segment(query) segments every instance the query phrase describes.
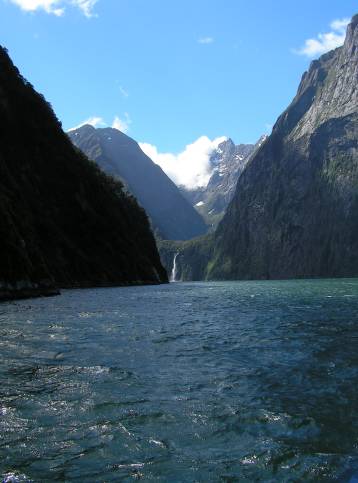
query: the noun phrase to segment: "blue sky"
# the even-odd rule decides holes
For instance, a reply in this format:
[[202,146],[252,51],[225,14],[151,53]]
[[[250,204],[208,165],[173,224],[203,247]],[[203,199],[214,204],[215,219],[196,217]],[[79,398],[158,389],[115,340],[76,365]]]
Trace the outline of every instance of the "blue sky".
[[0,43],[8,49],[11,56],[23,74],[52,104],[65,129],[78,125],[88,118],[100,118],[110,126],[116,118],[116,126],[124,128],[136,140],[149,143],[162,153],[178,153],[203,135],[212,140],[220,136],[230,136],[236,143],[256,141],[274,122],[293,97],[302,74],[319,50],[314,40],[306,46],[307,55],[297,53],[308,39],[317,39],[318,34],[332,33],[317,40],[318,44],[334,42],[341,33],[337,24],[332,28],[331,22],[349,17],[358,12],[358,1],[347,0],[131,0],[0,0]]

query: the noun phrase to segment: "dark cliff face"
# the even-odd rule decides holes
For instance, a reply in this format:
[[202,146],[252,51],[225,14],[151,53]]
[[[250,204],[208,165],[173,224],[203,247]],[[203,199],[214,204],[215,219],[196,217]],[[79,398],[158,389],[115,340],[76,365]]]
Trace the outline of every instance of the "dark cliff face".
[[154,283],[167,281],[166,273],[160,262],[154,239],[146,215],[133,198],[126,195],[121,185],[102,173],[99,169],[74,147],[62,129],[50,106],[19,73],[12,63],[5,49],[0,48],[0,297],[28,295],[52,291],[53,287],[81,286],[138,283]]
[[358,16],[355,16],[348,28],[344,46],[326,54],[312,63],[308,72],[304,74],[296,96],[290,106],[279,118],[274,127],[272,134],[251,159],[239,180],[235,196],[215,236],[215,254],[207,276],[215,279],[257,278],[328,277],[358,276]]
[[222,218],[228,205],[233,198],[238,180],[249,159],[256,147],[254,144],[243,144],[235,145],[231,139],[228,139],[219,144],[210,157],[210,162],[212,169],[212,174],[206,187],[190,190],[183,187],[181,190],[186,197],[203,217],[209,226],[214,230]]
[[207,268],[210,263],[213,251],[213,234],[210,233],[203,236],[187,241],[180,241],[162,240],[158,241],[158,247],[162,263],[166,270],[170,278],[173,268],[175,256],[176,260],[176,281],[199,281],[206,278]]
[[121,180],[147,212],[152,222],[153,228],[158,236],[165,239],[180,240],[186,240],[205,233],[207,228],[202,218],[182,195],[177,187],[168,177],[140,148],[134,140],[117,130],[112,128],[96,129],[91,126],[86,125],[69,133],[70,138],[74,144],[82,150],[90,159],[94,160],[103,171]]

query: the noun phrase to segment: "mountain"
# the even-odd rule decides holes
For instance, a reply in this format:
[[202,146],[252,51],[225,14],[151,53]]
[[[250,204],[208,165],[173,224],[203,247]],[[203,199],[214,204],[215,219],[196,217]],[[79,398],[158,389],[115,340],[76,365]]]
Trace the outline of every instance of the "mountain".
[[206,187],[189,190],[183,187],[181,188],[182,192],[202,216],[208,224],[215,228],[224,215],[226,209],[233,197],[236,189],[237,182],[250,157],[263,141],[266,137],[262,137],[256,145],[250,144],[243,144],[235,145],[231,139],[228,139],[219,144],[210,157],[210,162],[212,174]]
[[62,129],[50,106],[19,73],[4,48],[0,47],[0,299],[54,293],[60,287],[107,285],[141,283],[157,283],[167,281],[166,273],[160,262],[155,242],[145,213],[135,200],[124,192],[120,183],[107,176],[74,147]]
[[186,240],[206,233],[207,227],[202,218],[182,195],[177,187],[168,177],[159,166],[154,163],[140,148],[138,144],[132,139],[118,130],[111,128],[96,129],[88,124],[69,132],[69,136],[73,143],[79,148],[105,172],[121,180],[149,215],[156,234],[165,239]]
[[171,278],[175,259],[176,273],[175,281],[199,281],[204,279],[207,272],[207,267],[210,265],[213,254],[213,232],[187,241],[157,240],[157,243],[162,263],[165,268],[169,277]]
[[296,95],[291,104],[278,119],[270,136],[251,159],[239,179],[235,195],[215,235],[213,259],[207,268],[206,277],[214,279],[269,279],[311,277],[350,277],[358,274],[358,16],[356,14],[348,27],[344,45],[324,55],[318,60],[313,61],[308,71],[303,76]]

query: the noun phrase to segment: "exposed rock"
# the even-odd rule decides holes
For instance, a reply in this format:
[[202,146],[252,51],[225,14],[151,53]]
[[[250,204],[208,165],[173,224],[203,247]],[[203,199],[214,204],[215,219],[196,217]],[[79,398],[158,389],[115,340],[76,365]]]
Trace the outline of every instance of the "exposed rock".
[[242,279],[316,277],[346,277],[358,275],[358,30],[358,16],[354,16],[348,28],[344,45],[322,56],[319,60],[313,61],[308,72],[303,75],[297,94],[290,106],[278,119],[269,138],[251,159],[240,177],[235,196],[215,236],[215,251],[212,263],[205,276],[216,279]]
[[160,167],[153,162],[140,148],[137,142],[116,129],[110,128],[95,129],[90,125],[86,125],[69,133],[70,139],[78,147],[105,172],[121,180],[131,194],[135,196],[150,217],[154,231],[160,238],[176,240],[186,240],[206,233],[207,227],[202,218],[182,195],[177,187],[163,171]]
[[181,187],[182,192],[204,218],[208,225],[214,230],[224,215],[226,209],[233,197],[236,189],[237,182],[250,157],[260,144],[264,138],[263,136],[256,145],[250,144],[243,144],[235,145],[231,139],[224,140],[212,154],[210,158],[210,162],[212,170],[212,174],[206,187],[191,190]]

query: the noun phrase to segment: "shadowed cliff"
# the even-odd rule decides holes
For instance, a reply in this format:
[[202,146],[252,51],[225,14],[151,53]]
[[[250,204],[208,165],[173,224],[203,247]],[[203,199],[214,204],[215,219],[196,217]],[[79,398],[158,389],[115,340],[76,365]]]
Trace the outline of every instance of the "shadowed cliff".
[[140,204],[146,211],[151,220],[153,228],[160,238],[175,240],[186,240],[206,233],[207,227],[202,218],[180,192],[178,188],[170,179],[159,166],[154,163],[140,148],[137,142],[117,129],[107,128],[96,129],[89,125],[85,125],[68,133],[71,140],[78,147],[105,172],[122,181],[129,192],[135,196]]
[[134,199],[124,192],[120,183],[105,175],[77,149],[71,143],[49,105],[18,72],[4,48],[0,48],[0,298],[54,293],[57,287],[62,287],[166,282],[167,278],[161,263],[145,212]]
[[319,60],[313,61],[308,72],[303,75],[297,94],[290,106],[278,119],[271,135],[248,164],[239,180],[235,196],[215,236],[213,261],[205,276],[212,279],[330,277],[358,276],[358,25],[357,15],[348,27],[346,39],[343,46],[322,56]]

